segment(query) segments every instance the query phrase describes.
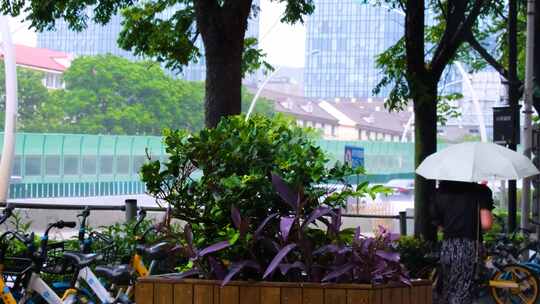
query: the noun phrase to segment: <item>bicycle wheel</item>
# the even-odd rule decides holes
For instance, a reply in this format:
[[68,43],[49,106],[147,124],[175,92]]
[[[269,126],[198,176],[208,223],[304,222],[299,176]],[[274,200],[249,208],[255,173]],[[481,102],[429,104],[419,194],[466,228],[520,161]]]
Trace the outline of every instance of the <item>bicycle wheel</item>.
[[[506,265],[501,270],[496,272],[492,277],[492,282],[498,283],[503,286],[494,287],[490,283],[490,292],[494,301],[499,304],[507,303],[514,304],[514,303],[535,304],[539,297],[539,282],[535,275],[527,268],[520,265]],[[517,283],[517,287],[504,287],[505,284],[510,284]]]

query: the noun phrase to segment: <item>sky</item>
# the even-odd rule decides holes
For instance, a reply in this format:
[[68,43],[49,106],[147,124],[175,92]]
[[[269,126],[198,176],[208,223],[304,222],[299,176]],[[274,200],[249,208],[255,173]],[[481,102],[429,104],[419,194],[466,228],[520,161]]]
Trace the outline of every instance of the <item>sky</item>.
[[[283,24],[279,21],[284,10],[284,5],[268,0],[261,0],[260,25],[260,46],[267,55],[267,61],[274,66],[303,67],[304,63],[305,37],[305,25],[299,24],[294,26]],[[14,43],[32,46],[36,46],[36,35],[32,30],[28,30],[25,25],[14,19],[9,22],[13,33],[12,38]]]

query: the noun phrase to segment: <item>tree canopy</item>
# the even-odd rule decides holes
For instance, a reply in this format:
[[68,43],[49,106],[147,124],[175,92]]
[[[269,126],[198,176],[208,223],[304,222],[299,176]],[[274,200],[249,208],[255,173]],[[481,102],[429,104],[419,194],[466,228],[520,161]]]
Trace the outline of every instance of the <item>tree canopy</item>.
[[[71,28],[77,30],[84,29],[90,20],[103,24],[107,23],[112,16],[122,11],[124,19],[122,31],[119,38],[120,46],[139,55],[154,59],[173,69],[180,69],[190,62],[198,59],[203,52],[197,47],[196,40],[202,38],[207,69],[205,87],[205,122],[207,126],[214,127],[223,116],[241,113],[241,81],[246,72],[267,65],[264,61],[264,55],[252,38],[245,36],[249,18],[259,13],[259,7],[250,0],[161,0],[145,1],[123,0],[6,0],[0,4],[0,11],[13,16],[24,14],[31,27],[41,30],[53,29],[58,18],[66,20]],[[275,2],[284,3],[285,7],[281,20],[288,23],[303,22],[303,16],[312,13],[314,9],[313,0],[271,0]]]
[[[203,102],[204,96],[204,84],[200,82],[190,82],[175,78],[164,72],[160,65],[154,62],[132,62],[126,59],[110,55],[80,57],[75,59],[64,75],[65,89],[48,91],[42,84],[43,73],[22,68],[18,68],[19,90],[19,131],[106,134],[137,134],[160,135],[164,128],[186,129],[192,131],[200,129],[204,126]],[[273,109],[270,103],[263,100],[258,103],[256,111],[270,115]],[[243,94],[244,107],[246,110],[253,96],[245,90]],[[0,91],[2,88],[4,74],[0,72]]]

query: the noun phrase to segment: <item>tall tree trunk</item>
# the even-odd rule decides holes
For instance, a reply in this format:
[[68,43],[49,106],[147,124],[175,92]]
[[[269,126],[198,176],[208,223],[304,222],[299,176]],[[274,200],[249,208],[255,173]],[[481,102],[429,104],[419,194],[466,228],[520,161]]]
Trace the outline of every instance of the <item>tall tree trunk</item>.
[[[437,148],[437,81],[429,80],[422,83],[426,85],[414,98],[415,126],[415,168],[427,157],[436,152]],[[414,204],[415,210],[415,236],[422,236],[427,240],[435,240],[436,234],[436,230],[431,223],[429,211],[431,198],[435,190],[435,181],[426,179],[418,175],[415,175],[415,200]]]
[[[516,151],[520,129],[519,100],[520,99],[519,84],[517,73],[518,51],[517,34],[518,0],[509,0],[508,25],[508,100],[514,122],[511,139],[507,147],[515,151]],[[508,184],[508,220],[507,218],[508,230],[511,232],[515,231],[516,227],[517,212],[517,184],[515,180],[510,180]]]
[[[241,114],[241,87],[242,83],[241,68],[242,50],[238,51],[237,48],[224,48],[219,45],[212,45],[211,43],[206,45],[206,81],[205,85],[206,89],[205,102],[205,123],[207,127],[215,127],[223,116]],[[243,43],[243,37],[240,42]]]
[[206,71],[205,120],[206,127],[215,127],[223,116],[241,114],[242,57],[244,48],[244,41],[252,0],[242,0],[228,1],[222,7],[214,0],[198,0],[194,2],[197,19],[197,26],[202,38],[205,49]]

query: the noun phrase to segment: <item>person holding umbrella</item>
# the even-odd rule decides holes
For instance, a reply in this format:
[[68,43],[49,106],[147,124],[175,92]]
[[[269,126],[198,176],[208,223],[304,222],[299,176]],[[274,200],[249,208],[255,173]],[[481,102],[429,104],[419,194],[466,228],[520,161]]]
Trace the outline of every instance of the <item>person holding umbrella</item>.
[[441,278],[438,298],[440,303],[458,304],[472,303],[474,296],[474,276],[479,247],[482,241],[482,231],[489,230],[492,224],[492,216],[493,202],[491,191],[485,186],[474,183],[441,180],[433,201],[431,203],[432,210],[431,215],[435,225],[441,227],[445,238],[442,243],[440,260]]
[[485,185],[478,184],[479,181],[518,179],[540,173],[529,159],[518,153],[495,144],[475,142],[469,142],[451,146],[426,158],[417,169],[416,173],[428,179],[439,180],[439,186],[430,204],[430,211],[434,224],[442,229],[444,237],[441,249],[440,263],[441,268],[440,287],[438,297],[441,304],[466,304],[473,303],[474,297],[474,279],[476,267],[479,260],[479,249],[482,239],[482,231],[490,229],[492,224],[492,216],[493,202],[491,190]]

